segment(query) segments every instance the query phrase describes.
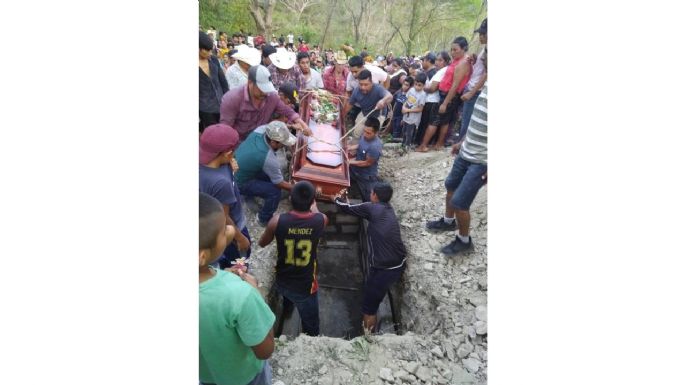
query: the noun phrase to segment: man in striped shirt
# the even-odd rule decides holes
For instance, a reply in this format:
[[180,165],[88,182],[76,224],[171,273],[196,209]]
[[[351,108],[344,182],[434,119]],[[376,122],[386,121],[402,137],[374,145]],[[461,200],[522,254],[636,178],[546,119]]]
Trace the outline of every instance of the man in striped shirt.
[[445,212],[444,217],[432,221],[428,221],[426,226],[429,230],[442,231],[458,229],[455,239],[440,250],[445,254],[452,255],[473,248],[472,241],[469,235],[470,219],[469,209],[479,190],[487,181],[487,81],[483,87],[475,105],[465,138],[453,146],[452,154],[458,153],[452,168],[445,181],[445,186],[447,190]]

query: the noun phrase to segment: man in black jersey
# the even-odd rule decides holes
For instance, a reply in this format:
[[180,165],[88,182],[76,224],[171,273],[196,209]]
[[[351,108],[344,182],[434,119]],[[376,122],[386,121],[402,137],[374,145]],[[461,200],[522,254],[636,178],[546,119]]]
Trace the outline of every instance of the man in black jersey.
[[274,215],[270,220],[259,242],[260,247],[264,247],[271,243],[275,236],[277,244],[276,289],[284,298],[284,309],[290,308],[294,302],[301,319],[303,332],[311,336],[319,336],[318,292],[316,252],[318,244],[328,220],[325,214],[318,212],[315,200],[316,192],[314,186],[310,182],[300,181],[293,185],[290,196],[293,210],[287,213]]

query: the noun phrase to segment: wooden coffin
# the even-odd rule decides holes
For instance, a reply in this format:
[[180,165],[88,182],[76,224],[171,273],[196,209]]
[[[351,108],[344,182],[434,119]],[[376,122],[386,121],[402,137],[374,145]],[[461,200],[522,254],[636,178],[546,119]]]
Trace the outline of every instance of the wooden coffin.
[[330,124],[324,123],[316,123],[315,116],[310,105],[318,97],[313,93],[308,93],[300,100],[300,116],[307,123],[312,131],[312,137],[306,137],[300,133],[295,147],[297,152],[293,155],[291,177],[294,182],[305,180],[309,181],[323,193],[318,199],[332,201],[336,195],[350,188],[350,180],[348,160],[345,154],[347,150],[346,139],[340,140],[345,134],[345,129],[341,115],[342,105],[339,99],[333,97],[329,99],[337,108],[337,119]]

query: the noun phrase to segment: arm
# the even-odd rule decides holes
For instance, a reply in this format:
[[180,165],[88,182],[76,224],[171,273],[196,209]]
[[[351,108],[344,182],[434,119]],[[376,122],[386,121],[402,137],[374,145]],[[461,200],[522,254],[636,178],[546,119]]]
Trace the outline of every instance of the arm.
[[484,73],[481,79],[477,82],[473,88],[463,95],[462,95],[461,99],[465,101],[470,100],[475,94],[477,92],[481,89],[487,80],[487,73],[488,72]]
[[271,357],[274,350],[274,340],[273,329],[270,329],[269,332],[263,341],[259,344],[251,347],[252,350],[257,358],[261,360],[265,360]]
[[229,90],[229,86],[226,79],[225,74],[223,70],[223,67],[217,58],[216,64],[219,74],[219,81],[221,85],[223,93],[225,94]]
[[273,93],[272,95],[269,95],[269,97],[274,99],[276,103],[275,108],[275,112],[277,112],[281,115],[287,117],[289,123],[295,122],[299,119],[301,121],[299,114],[298,114],[281,100],[277,93]]
[[374,164],[377,160],[377,159],[371,157],[368,154],[365,160],[349,160],[349,165],[351,165],[359,167],[369,167]]
[[387,73],[384,75],[386,75],[385,79],[382,83],[382,86],[387,90],[389,88],[390,82],[390,76],[387,75]]
[[[311,207],[310,205],[310,210],[315,213],[320,213],[317,206],[316,200],[317,199],[313,200]],[[324,227],[328,225],[328,219],[326,215],[322,213],[324,220]],[[320,188],[317,188],[317,195],[320,195]]]
[[295,129],[299,131],[302,131],[305,136],[310,136],[312,133],[312,131],[302,119],[299,117],[292,122],[295,123]]
[[234,127],[240,107],[240,100],[233,97],[232,92],[228,91],[222,98],[220,109],[221,122],[229,125]]
[[236,229],[235,236],[233,239],[236,243],[239,250],[242,251],[250,249],[250,242],[246,236],[242,234],[241,229],[238,229],[236,225],[230,216],[230,208],[227,204],[222,204],[226,217],[227,225],[231,225]]
[[289,191],[291,190],[293,185],[290,183],[284,180],[277,184],[276,184],[279,188],[284,190]]
[[275,214],[269,221],[265,230],[260,239],[258,243],[260,247],[265,247],[272,242],[274,238],[275,232],[280,214]]
[[370,212],[369,208],[371,203],[367,202],[361,204],[351,205],[347,202],[342,201],[340,198],[336,198],[335,201],[336,206],[346,213],[363,218],[368,219],[370,218]]
[[439,82],[437,81],[431,81],[430,85],[427,88],[427,93],[433,93],[437,91],[438,90]]
[[392,102],[392,95],[389,91],[385,90],[385,96],[377,103],[376,108],[377,110],[381,110],[387,105]]

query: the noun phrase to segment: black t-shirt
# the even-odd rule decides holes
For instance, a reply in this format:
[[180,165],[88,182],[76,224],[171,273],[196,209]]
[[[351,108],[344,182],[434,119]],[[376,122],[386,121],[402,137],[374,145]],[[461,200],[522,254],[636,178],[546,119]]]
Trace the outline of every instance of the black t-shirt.
[[292,211],[280,215],[275,233],[278,255],[276,267],[276,280],[279,285],[287,289],[301,293],[314,294],[318,289],[318,283],[316,277],[316,252],[319,240],[322,236],[325,223],[325,216],[320,213],[297,213]]

